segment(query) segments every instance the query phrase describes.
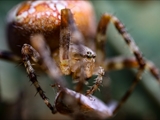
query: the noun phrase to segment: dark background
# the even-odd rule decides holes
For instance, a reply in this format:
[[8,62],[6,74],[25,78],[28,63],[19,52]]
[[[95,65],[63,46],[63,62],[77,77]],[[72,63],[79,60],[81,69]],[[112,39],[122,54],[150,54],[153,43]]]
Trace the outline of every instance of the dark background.
[[[97,15],[97,23],[103,13],[107,12],[116,15],[125,25],[131,35],[135,40],[140,49],[143,53],[144,57],[154,62],[159,69],[160,67],[160,46],[160,1],[143,0],[139,1],[134,0],[130,1],[122,0],[119,1],[99,0],[92,1]],[[49,110],[38,95],[35,96],[36,92],[34,87],[29,81],[23,67],[20,67],[16,64],[15,64],[0,60],[0,117],[0,118],[11,119],[56,119],[68,119],[64,117],[59,115],[53,116]],[[127,119],[156,120],[160,119],[160,87],[158,82],[147,71],[143,74],[143,78],[137,86],[136,89],[128,100],[116,116],[111,119]],[[112,98],[118,100],[122,97],[125,92],[129,87],[134,77],[134,71],[126,69],[119,71],[108,71],[111,79],[109,88],[105,87],[101,88],[101,92],[95,92],[99,97],[105,101],[107,101],[107,98]],[[107,34],[108,39],[107,46],[107,58],[119,55],[126,56],[131,56],[128,48],[125,44],[121,37],[114,28],[112,24],[110,24]],[[20,0],[8,1],[1,0],[0,3],[0,42],[1,40],[0,49],[3,50],[9,50],[7,46],[5,35],[5,18],[9,10],[15,5],[20,2]],[[38,78],[40,83],[48,96],[50,101],[54,101],[55,92],[49,85],[52,83],[46,75],[41,75]]]

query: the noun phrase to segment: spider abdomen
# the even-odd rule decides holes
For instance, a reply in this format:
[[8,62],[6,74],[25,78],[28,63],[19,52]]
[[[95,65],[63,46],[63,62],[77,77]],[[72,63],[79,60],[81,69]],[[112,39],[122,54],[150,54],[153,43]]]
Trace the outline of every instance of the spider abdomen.
[[[9,14],[7,18],[7,24],[8,22],[7,29],[7,37],[9,44],[10,47],[15,53],[20,54],[20,48],[16,46],[18,45],[22,45],[21,46],[25,43],[31,44],[30,43],[30,37],[32,34],[39,33],[43,34],[52,52],[53,51],[59,47],[60,30],[61,20],[61,9],[67,8],[71,9],[72,13],[73,13],[74,19],[77,25],[77,26],[84,36],[86,38],[94,34],[95,30],[94,25],[95,25],[93,9],[89,2],[85,1],[60,1],[50,0],[48,1],[28,1],[21,3],[12,9]],[[89,16],[88,18],[85,16]]]

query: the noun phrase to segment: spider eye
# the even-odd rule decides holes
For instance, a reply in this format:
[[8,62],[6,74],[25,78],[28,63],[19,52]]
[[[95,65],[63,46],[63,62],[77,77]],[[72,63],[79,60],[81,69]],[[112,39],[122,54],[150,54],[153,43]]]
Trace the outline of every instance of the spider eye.
[[85,56],[85,57],[90,58],[95,58],[96,56],[93,52],[89,51],[88,50]]

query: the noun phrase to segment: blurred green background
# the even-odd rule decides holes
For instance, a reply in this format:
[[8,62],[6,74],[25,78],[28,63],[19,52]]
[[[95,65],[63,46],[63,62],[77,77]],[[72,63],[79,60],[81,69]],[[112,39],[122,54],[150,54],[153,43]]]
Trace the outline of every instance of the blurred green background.
[[[122,0],[118,1],[110,0],[93,0],[92,2],[94,6],[97,17],[97,23],[103,13],[107,12],[113,14],[119,18],[125,25],[131,35],[132,36],[142,52],[145,58],[150,60],[154,62],[159,69],[160,67],[160,52],[159,54],[160,48],[160,1],[145,0],[137,1],[136,0],[130,1]],[[34,86],[30,83],[24,70],[16,64],[15,64],[0,60],[0,117],[0,118],[7,119],[69,119],[67,117],[59,115],[53,116],[49,110],[38,95],[34,96],[36,92]],[[135,90],[131,96],[115,117],[110,119],[130,120],[134,119],[147,120],[156,120],[160,119],[160,87],[158,82],[147,71],[143,74],[143,78],[137,86]],[[95,92],[99,97],[105,101],[107,101],[107,98],[111,98],[118,101],[124,94],[131,84],[134,77],[135,71],[126,69],[119,71],[110,71],[108,72],[111,79],[109,87],[101,87],[101,92]],[[122,56],[131,56],[128,47],[124,42],[121,37],[114,28],[112,24],[110,24],[107,33],[107,57]],[[3,50],[9,50],[5,39],[5,18],[9,10],[15,5],[21,1],[17,0],[12,1],[6,0],[7,1],[2,0],[0,3],[0,42],[1,40],[0,49]],[[55,91],[50,87],[51,81],[44,75],[39,75],[38,79],[50,100],[53,104],[54,99]]]

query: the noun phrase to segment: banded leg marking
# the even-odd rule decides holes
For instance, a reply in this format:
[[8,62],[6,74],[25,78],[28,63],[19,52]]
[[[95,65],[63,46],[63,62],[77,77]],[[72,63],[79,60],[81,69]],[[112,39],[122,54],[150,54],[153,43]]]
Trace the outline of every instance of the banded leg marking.
[[[113,57],[115,58],[107,59],[105,60],[104,65],[105,71],[114,70],[118,70],[126,68],[138,68],[139,66],[138,62],[137,61],[134,57],[130,57],[126,58],[122,57]],[[156,79],[160,82],[160,76],[159,69],[155,66],[153,62],[146,60],[146,62],[145,69],[149,71],[155,78]]]
[[[147,65],[146,65],[147,63],[143,57],[141,52],[140,51],[138,47],[135,43],[133,39],[127,32],[124,25],[122,24],[118,18],[112,15],[108,14],[104,14],[101,19],[98,26],[97,31],[96,42],[97,46],[98,58],[101,58],[99,59],[98,60],[98,64],[103,64],[103,60],[105,60],[105,55],[104,50],[105,44],[104,44],[106,40],[106,33],[107,27],[110,21],[111,22],[112,22],[115,27],[119,33],[123,38],[126,43],[129,47],[131,51],[134,55],[138,64],[138,71],[136,75],[135,80],[134,79],[133,83],[125,95],[124,95],[119,103],[113,112],[115,114],[126,100],[128,99],[131,94],[131,93],[139,81],[140,81],[142,73],[143,73]],[[151,73],[159,80],[159,74],[157,77],[157,71],[154,69],[150,69]],[[117,68],[122,68],[121,64],[115,64]]]
[[[51,105],[46,96],[44,93],[44,92],[39,84],[37,80],[37,77],[33,68],[29,59],[34,57],[33,54],[35,53],[37,56],[38,54],[30,45],[26,44],[24,44],[21,51],[22,55],[22,59],[28,75],[31,82],[32,82],[36,89],[39,94],[43,100],[44,102],[52,112],[52,113],[56,113],[56,111],[55,107]],[[33,60],[35,60],[34,58]]]

